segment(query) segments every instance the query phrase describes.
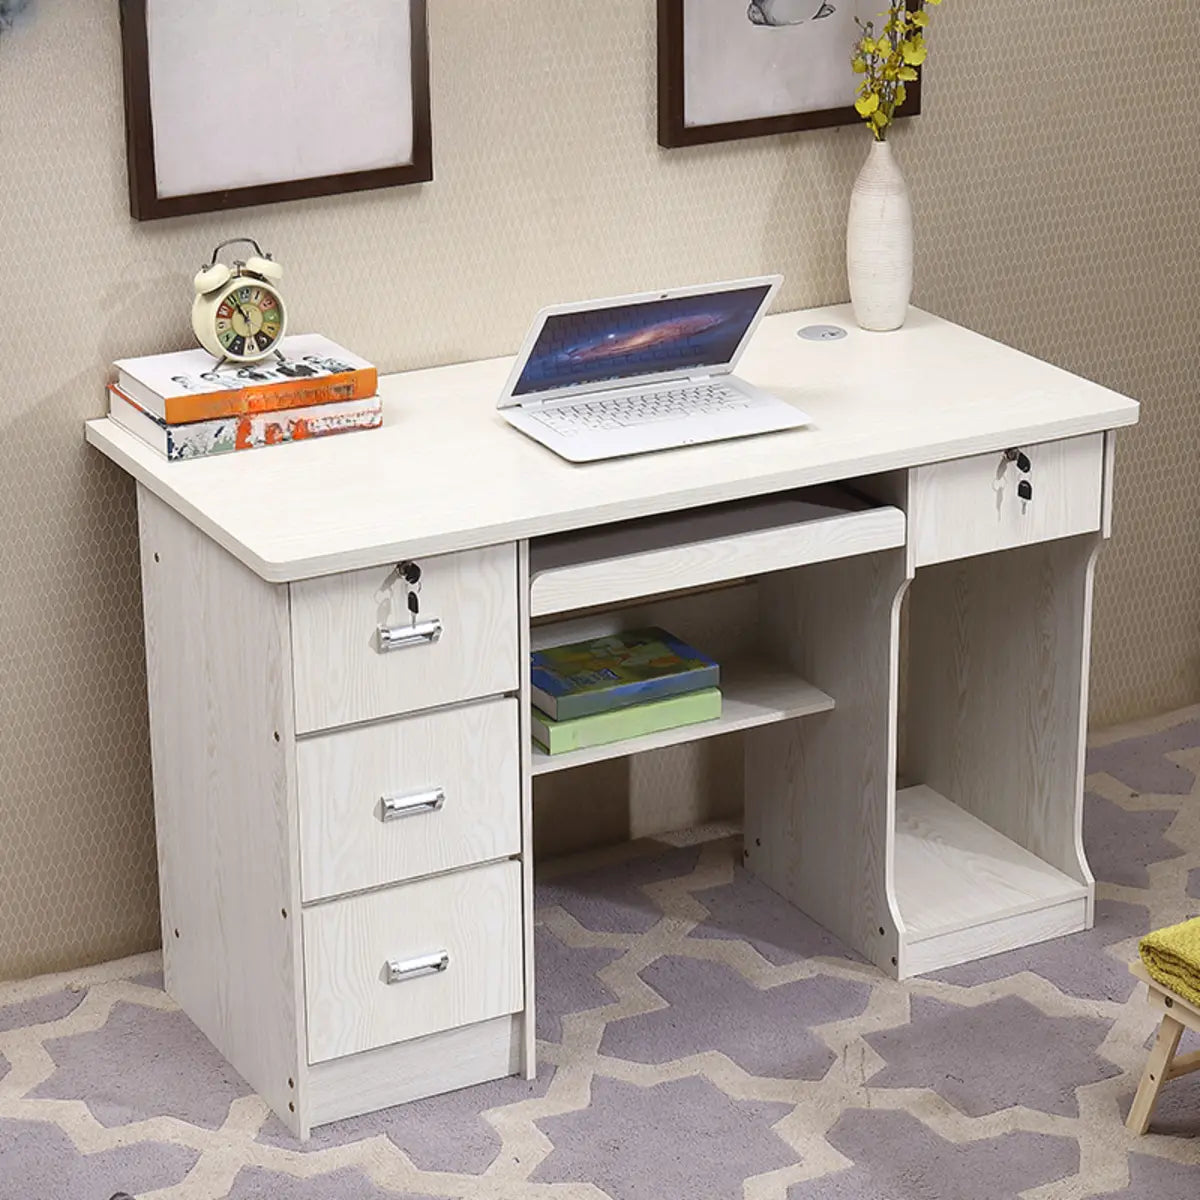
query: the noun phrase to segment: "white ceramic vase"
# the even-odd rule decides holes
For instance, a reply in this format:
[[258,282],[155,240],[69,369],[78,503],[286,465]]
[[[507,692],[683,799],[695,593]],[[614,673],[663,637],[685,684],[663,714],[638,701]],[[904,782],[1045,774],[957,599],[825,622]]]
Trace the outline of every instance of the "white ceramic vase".
[[913,279],[913,235],[911,206],[907,186],[887,141],[873,141],[867,160],[856,179],[851,196],[847,232],[847,268],[851,299],[857,323],[867,331],[894,331],[904,324],[911,296]]

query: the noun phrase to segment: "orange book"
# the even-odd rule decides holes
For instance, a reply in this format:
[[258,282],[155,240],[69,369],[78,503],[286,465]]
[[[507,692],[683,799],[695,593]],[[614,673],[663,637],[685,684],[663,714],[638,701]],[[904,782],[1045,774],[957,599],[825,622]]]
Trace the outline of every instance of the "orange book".
[[172,461],[190,459],[379,427],[382,423],[382,400],[377,396],[351,401],[269,412],[251,413],[180,425],[170,425],[144,412],[113,385],[109,385],[109,417]]
[[227,363],[219,367],[211,355],[200,349],[116,361],[117,387],[145,412],[169,426],[369,398],[377,393],[377,370],[372,364],[319,335],[296,335],[283,338],[279,346],[284,359],[273,357],[254,364]]

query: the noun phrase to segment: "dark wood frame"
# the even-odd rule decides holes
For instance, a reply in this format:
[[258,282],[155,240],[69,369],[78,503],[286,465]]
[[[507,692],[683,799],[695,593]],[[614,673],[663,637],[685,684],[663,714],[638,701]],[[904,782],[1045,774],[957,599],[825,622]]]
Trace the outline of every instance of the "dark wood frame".
[[[779,133],[809,130],[862,123],[862,119],[852,106],[698,126],[685,126],[684,95],[684,0],[658,0],[658,143],[665,148],[692,146]],[[921,109],[921,83],[919,79],[909,87],[906,101],[899,115],[907,117],[918,115]],[[921,0],[908,0],[908,7],[914,11],[920,7]],[[847,68],[849,72],[851,46],[846,47]]]
[[140,221],[428,181],[433,178],[426,0],[410,0],[412,61],[411,72],[413,95],[413,155],[410,164],[165,198],[158,196],[150,99],[149,66],[145,0],[120,0],[123,58],[127,156],[131,215]]

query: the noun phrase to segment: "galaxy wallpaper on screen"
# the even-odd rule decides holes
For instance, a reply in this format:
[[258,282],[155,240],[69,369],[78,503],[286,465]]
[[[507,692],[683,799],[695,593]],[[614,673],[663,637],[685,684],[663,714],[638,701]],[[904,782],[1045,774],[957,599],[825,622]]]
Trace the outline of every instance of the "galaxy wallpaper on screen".
[[767,285],[733,291],[645,302],[578,313],[552,315],[547,319],[513,393],[519,395],[602,381],[614,381],[652,373],[713,366],[730,361],[769,289]]

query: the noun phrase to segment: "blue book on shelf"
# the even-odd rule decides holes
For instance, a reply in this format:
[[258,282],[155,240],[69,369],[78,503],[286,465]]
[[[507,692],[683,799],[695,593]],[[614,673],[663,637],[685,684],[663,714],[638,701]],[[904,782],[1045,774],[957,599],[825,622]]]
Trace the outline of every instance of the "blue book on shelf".
[[555,721],[568,720],[714,687],[719,684],[719,666],[714,660],[660,628],[647,628],[535,651],[531,657],[532,702]]

